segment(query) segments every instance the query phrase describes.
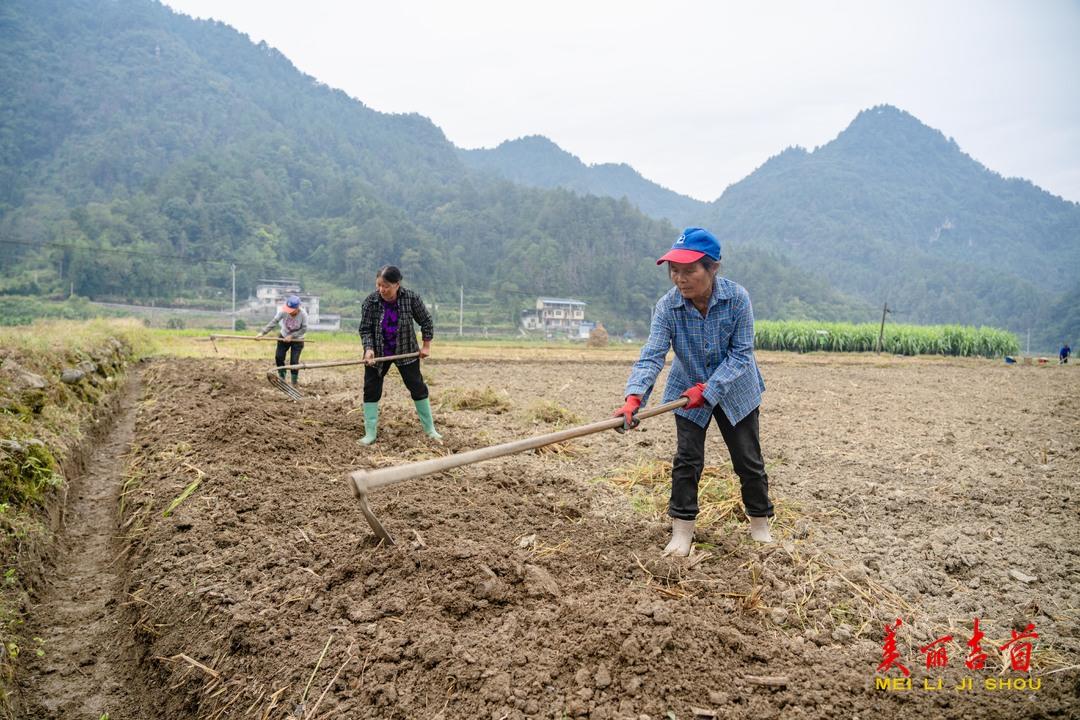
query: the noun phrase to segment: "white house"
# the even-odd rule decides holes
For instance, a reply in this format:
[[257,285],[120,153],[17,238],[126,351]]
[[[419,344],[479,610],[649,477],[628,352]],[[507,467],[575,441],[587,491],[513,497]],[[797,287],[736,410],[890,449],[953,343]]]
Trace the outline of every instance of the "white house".
[[287,297],[294,294],[299,296],[303,307],[307,313],[309,326],[311,330],[340,330],[341,315],[320,314],[320,296],[302,292],[300,281],[288,279],[263,279],[257,281],[254,298],[249,301],[247,313],[257,319],[264,321],[269,320],[284,303]]
[[536,302],[536,311],[538,326],[549,332],[555,332],[576,335],[584,319],[586,302],[571,299],[544,297],[539,297]]
[[539,314],[537,310],[533,309],[526,309],[521,311],[520,316],[520,325],[525,330],[537,330],[541,328]]

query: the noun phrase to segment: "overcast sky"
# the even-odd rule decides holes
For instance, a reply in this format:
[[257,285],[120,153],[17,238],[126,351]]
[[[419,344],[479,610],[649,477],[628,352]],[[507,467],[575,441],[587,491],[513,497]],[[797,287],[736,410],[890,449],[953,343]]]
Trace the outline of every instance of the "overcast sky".
[[213,17],[281,50],[301,70],[384,112],[417,112],[431,119],[460,148],[493,147],[506,139],[543,134],[587,163],[626,162],[655,182],[698,199],[711,200],[788,145],[814,148],[833,139],[860,110],[881,103],[896,105],[950,136],[971,156],[1003,175],[1024,177],[1066,199],[1080,202],[1080,0],[901,0],[694,2],[641,2],[634,0],[500,0],[336,2],[325,0],[165,0],[170,7],[195,17]]

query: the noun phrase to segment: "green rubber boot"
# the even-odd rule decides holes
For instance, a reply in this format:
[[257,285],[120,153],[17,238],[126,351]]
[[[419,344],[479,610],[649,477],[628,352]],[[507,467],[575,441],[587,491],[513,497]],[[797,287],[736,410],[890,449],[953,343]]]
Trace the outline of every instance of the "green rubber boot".
[[374,443],[376,439],[379,410],[378,409],[378,403],[371,403],[365,402],[363,405],[365,436],[359,440],[361,444],[368,445]]
[[424,431],[430,438],[438,440],[443,437],[435,430],[429,398],[425,399],[414,401],[417,413]]
[[280,380],[285,382],[286,376],[286,371],[284,370],[278,370],[277,372]]

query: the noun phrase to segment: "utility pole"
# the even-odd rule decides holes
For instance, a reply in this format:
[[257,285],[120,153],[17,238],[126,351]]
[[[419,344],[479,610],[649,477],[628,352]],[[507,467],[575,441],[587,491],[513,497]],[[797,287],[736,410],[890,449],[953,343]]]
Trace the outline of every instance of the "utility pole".
[[460,287],[459,312],[459,337],[463,335],[463,284]]
[[876,353],[880,354],[883,344],[883,335],[886,316],[890,311],[886,301],[883,310]]
[[1029,327],[1027,331],[1026,349],[1025,354],[1030,356],[1030,336],[1031,332]]
[[235,274],[236,266],[234,262],[231,266],[232,280],[232,332],[236,333],[236,278]]

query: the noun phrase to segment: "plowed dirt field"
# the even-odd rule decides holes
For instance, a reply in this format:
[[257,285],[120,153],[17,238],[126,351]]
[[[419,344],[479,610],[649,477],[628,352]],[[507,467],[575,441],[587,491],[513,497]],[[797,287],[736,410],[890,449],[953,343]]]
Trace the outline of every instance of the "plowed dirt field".
[[[395,465],[512,440],[606,417],[618,406],[629,366],[623,362],[425,361],[441,443],[425,438],[396,370],[387,377],[377,444],[360,446],[362,372],[303,372],[304,401],[291,402],[264,379],[265,362],[160,358],[141,368],[130,447],[108,482],[118,518],[97,550],[120,570],[108,607],[116,629],[102,653],[150,716],[177,718],[591,718],[796,717],[1075,717],[1080,711],[1080,556],[1080,373],[1073,367],[1009,367],[989,361],[763,355],[762,443],[777,513],[771,546],[751,543],[722,439],[714,426],[707,441],[708,485],[695,552],[690,559],[664,560],[666,473],[676,443],[672,417],[655,418],[626,436],[609,432],[373,491],[371,505],[398,544],[378,544],[345,481],[348,470]],[[1031,622],[1037,634],[1029,672],[1016,672],[1003,645]],[[911,686],[879,687],[882,678],[904,678],[897,665],[876,673],[885,656],[885,627],[899,620],[896,661],[909,669]],[[979,618],[985,667],[968,669],[974,618]],[[927,668],[928,644],[944,636],[945,668]],[[56,692],[44,662],[25,687]],[[44,602],[33,621],[46,630],[58,622]],[[65,685],[73,692],[98,675],[73,671]],[[65,717],[41,697],[40,717]],[[63,639],[45,647],[63,656]]]

